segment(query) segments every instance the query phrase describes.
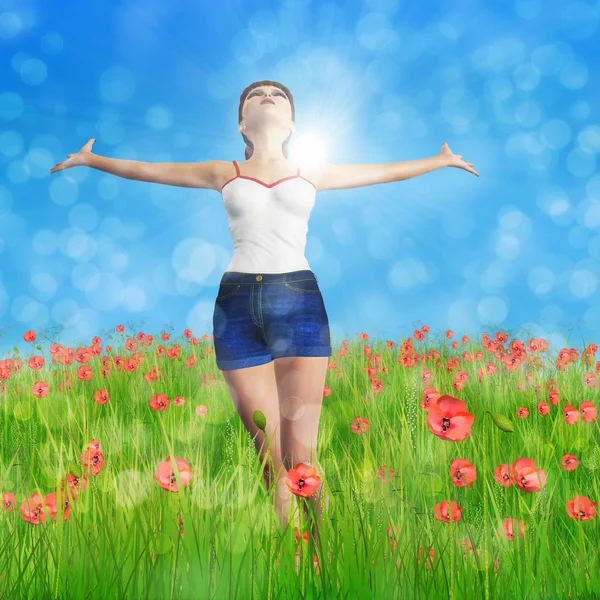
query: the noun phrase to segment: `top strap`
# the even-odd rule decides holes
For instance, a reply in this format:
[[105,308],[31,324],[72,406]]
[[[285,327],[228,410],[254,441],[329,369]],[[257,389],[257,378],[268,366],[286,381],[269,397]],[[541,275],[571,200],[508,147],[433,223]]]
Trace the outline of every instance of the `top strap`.
[[297,175],[299,178],[300,176],[300,166],[298,166]]

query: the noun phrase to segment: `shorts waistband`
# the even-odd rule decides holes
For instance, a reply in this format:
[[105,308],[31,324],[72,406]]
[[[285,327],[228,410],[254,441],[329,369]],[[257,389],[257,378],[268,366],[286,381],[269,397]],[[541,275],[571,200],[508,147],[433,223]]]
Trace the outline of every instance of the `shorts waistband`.
[[284,273],[247,273],[226,271],[221,278],[221,283],[249,284],[268,283],[277,283],[292,282],[301,280],[312,279],[318,282],[316,275],[310,270],[302,270]]

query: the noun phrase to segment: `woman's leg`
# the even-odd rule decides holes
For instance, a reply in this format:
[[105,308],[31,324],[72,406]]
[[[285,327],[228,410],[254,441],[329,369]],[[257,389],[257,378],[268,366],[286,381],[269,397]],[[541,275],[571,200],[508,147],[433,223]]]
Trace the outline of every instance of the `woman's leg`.
[[[299,463],[303,463],[316,466],[318,462],[316,455],[317,439],[326,374],[329,357],[284,357],[275,359],[275,373],[279,397],[281,432],[282,458],[284,465],[288,470]],[[317,519],[312,528],[313,538],[319,543],[316,526],[322,519],[323,499],[328,505],[328,500],[322,492],[323,485],[306,501],[311,502]],[[319,475],[323,478],[323,473],[317,468]]]
[[[287,471],[283,463],[280,439],[279,408],[273,361],[259,366],[222,371],[234,405],[244,425],[254,440],[255,448],[261,463],[265,462],[263,474],[266,490],[270,493],[275,486],[273,498],[273,506],[281,524],[284,528],[288,518],[288,511],[291,504],[290,494],[285,485]],[[255,410],[261,410],[266,416],[266,430],[271,448],[273,465],[268,457],[265,463],[268,448],[264,434],[254,423],[253,416]],[[281,484],[287,489],[282,489]]]

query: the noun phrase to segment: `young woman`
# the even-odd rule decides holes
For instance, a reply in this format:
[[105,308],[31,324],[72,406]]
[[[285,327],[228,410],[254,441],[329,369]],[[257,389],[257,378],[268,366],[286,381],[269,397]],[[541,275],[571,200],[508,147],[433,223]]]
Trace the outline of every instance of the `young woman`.
[[[295,109],[292,94],[286,86],[274,81],[259,81],[248,86],[241,94],[238,112],[238,129],[247,145],[244,162],[215,160],[198,163],[153,163],[105,158],[91,153],[92,138],[75,154],[67,154],[68,160],[56,165],[51,172],[79,165],[89,166],[125,178],[185,187],[210,188],[222,194],[234,247],[234,255],[221,279],[213,316],[214,341],[217,366],[222,371],[234,404],[245,426],[253,437],[261,460],[265,459],[267,448],[262,431],[254,425],[253,414],[258,410],[264,412],[275,472],[267,461],[264,475],[268,491],[275,484],[274,505],[283,527],[287,524],[291,499],[285,480],[288,470],[299,463],[312,464],[323,477],[316,455],[317,437],[328,360],[332,353],[328,317],[316,277],[304,256],[308,220],[318,191],[359,187],[403,180],[447,166],[460,167],[478,176],[471,163],[466,163],[444,143],[440,154],[426,159],[394,163],[354,165],[322,164],[301,169],[288,160],[287,146],[295,127]],[[312,498],[319,523],[322,510],[319,490]]]

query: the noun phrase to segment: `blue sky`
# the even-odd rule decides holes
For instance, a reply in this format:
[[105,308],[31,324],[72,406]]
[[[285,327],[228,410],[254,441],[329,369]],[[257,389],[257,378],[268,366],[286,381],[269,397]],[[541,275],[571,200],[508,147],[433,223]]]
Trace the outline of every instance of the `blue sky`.
[[244,160],[244,143],[236,128],[239,93],[253,81],[268,79],[282,82],[293,92],[296,106],[296,139],[317,136],[324,144],[323,160],[335,163],[389,163],[438,155],[443,141],[475,166],[481,177],[449,167],[407,181],[318,193],[309,224],[305,257],[318,277],[328,314],[335,353],[342,339],[365,333],[398,344],[425,323],[443,344],[447,329],[478,342],[482,333],[510,332],[510,339],[547,338],[553,350],[596,342],[600,328],[600,178],[597,167],[600,138],[598,91],[599,4],[580,2],[408,3],[392,0],[335,3],[300,0],[275,2],[171,3],[143,0],[86,5],[69,1],[55,5],[31,0],[0,0],[0,359],[17,347],[26,355],[33,349],[22,338],[32,328],[42,337],[77,347],[101,335],[103,347],[117,324],[126,324],[130,335],[142,330],[157,337],[165,330],[178,337],[189,327],[195,336],[212,335],[212,314],[219,281],[233,253],[220,193],[127,180],[82,166],[50,175],[51,167],[95,137],[93,152],[108,157],[155,162],[171,161]]

